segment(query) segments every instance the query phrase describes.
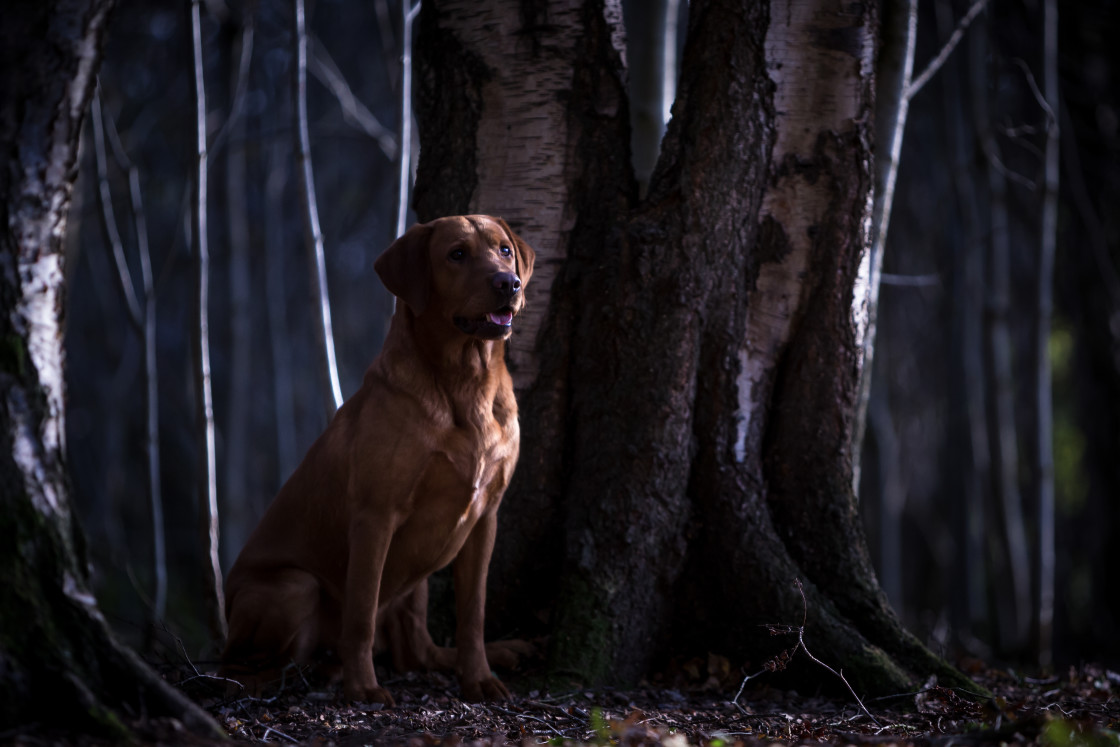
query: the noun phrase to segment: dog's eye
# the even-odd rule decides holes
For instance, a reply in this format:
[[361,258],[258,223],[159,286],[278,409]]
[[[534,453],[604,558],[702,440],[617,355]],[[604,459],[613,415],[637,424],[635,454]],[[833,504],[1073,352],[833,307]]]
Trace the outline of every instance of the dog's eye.
[[460,248],[456,248],[449,252],[448,257],[449,260],[455,262],[459,262],[463,260],[465,256],[464,250]]
[[502,256],[507,257],[512,256],[512,251],[510,247],[504,245],[500,247],[500,252]]

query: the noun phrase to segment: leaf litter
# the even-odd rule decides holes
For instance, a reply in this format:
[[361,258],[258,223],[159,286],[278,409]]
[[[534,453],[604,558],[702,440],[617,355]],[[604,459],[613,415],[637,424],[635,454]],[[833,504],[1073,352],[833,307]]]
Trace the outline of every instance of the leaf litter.
[[1098,666],[1072,668],[1061,676],[1032,678],[966,661],[961,667],[992,696],[940,687],[933,680],[914,693],[864,701],[869,713],[850,699],[809,696],[757,686],[738,694],[740,674],[731,672],[725,657],[711,656],[679,665],[673,687],[645,686],[630,690],[576,689],[560,692],[530,689],[503,703],[471,704],[460,701],[454,679],[440,674],[409,675],[383,680],[398,701],[394,709],[377,709],[336,700],[332,693],[298,691],[270,702],[245,698],[211,703],[209,709],[234,740],[348,747],[360,745],[421,747],[578,746],[751,747],[774,744],[917,745],[939,747],[958,745],[1042,745],[1046,747],[1120,747],[1120,674]]
[[[435,672],[381,678],[398,704],[390,709],[344,701],[337,692],[318,690],[300,681],[271,698],[192,696],[200,700],[234,742],[349,747],[503,747],[508,746],[595,747],[748,747],[816,744],[933,747],[1031,745],[1046,747],[1120,747],[1120,674],[1096,664],[1070,669],[1061,675],[1033,678],[970,661],[958,665],[992,696],[942,687],[931,681],[915,692],[864,701],[868,714],[853,699],[803,695],[770,687],[754,680],[739,693],[742,677],[721,656],[679,662],[667,681],[626,690],[577,688],[554,692],[511,679],[512,700],[475,705],[460,700],[455,679]],[[222,744],[189,735],[171,719],[134,724],[144,744]],[[24,733],[17,744],[103,744],[91,738],[68,739],[59,735]]]

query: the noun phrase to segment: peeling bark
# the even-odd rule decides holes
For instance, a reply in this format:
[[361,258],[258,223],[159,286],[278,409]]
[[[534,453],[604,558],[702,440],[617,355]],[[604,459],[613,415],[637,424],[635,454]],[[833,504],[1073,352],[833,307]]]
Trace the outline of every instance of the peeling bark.
[[[758,625],[802,620],[801,579],[809,605],[806,637],[863,692],[895,691],[932,672],[961,679],[901,628],[872,573],[852,491],[851,438],[868,304],[856,281],[867,272],[871,186],[872,43],[876,26],[873,6],[829,2],[748,4],[725,0],[693,0],[673,117],[645,199],[637,199],[630,163],[617,2],[587,0],[581,3],[510,3],[467,13],[458,3],[425,2],[422,18],[422,152],[416,200],[422,217],[468,209],[522,212],[513,222],[551,265],[556,279],[528,287],[530,304],[543,318],[511,357],[519,369],[523,446],[518,471],[506,500],[491,577],[490,618],[507,628],[532,625],[509,606],[529,601],[530,614],[553,601],[551,661],[554,671],[587,682],[632,683],[673,653],[717,651],[754,666],[796,641],[772,641]],[[819,684],[822,673],[811,664],[796,673]],[[449,26],[471,20],[477,36]]]
[[629,165],[620,4],[590,0],[570,0],[544,5],[511,1],[484,4],[430,0],[422,4],[417,45],[417,118],[422,144],[414,202],[420,221],[456,213],[487,212],[503,216],[538,253],[527,305],[516,326],[508,360],[518,392],[522,437],[519,478],[507,493],[501,517],[503,536],[517,536],[514,542],[498,540],[490,573],[490,623],[501,631],[515,624],[513,606],[542,613],[552,604],[563,538],[557,531],[568,462],[562,437],[568,404],[568,370],[575,319],[574,295],[554,290],[573,281],[564,271],[573,252],[594,258],[604,236],[614,232],[615,215],[628,209],[637,193]]

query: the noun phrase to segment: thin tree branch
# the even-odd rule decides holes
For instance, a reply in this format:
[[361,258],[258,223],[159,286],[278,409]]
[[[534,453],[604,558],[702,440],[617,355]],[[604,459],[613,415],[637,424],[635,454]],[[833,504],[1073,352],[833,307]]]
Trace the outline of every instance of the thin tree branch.
[[[1032,72],[1027,64],[1024,60],[1017,58],[1012,61],[1022,71],[1034,98],[1047,117],[1047,130],[1049,135],[1049,129],[1058,127],[1058,122],[1054,107],[1048,99],[1039,88],[1036,80]],[[1044,35],[1049,35],[1049,28],[1044,28]],[[1049,76],[1049,70],[1044,74]]]
[[298,159],[300,165],[301,183],[309,247],[311,251],[316,278],[325,365],[330,394],[326,404],[329,419],[343,402],[339,380],[333,333],[326,269],[324,244],[320,226],[315,190],[311,157],[306,95],[307,55],[307,38],[304,0],[294,0],[295,32],[293,36],[295,64],[293,77]]
[[201,34],[201,17],[200,0],[191,0],[193,67],[196,115],[197,153],[193,202],[193,242],[195,249],[195,272],[197,325],[195,329],[196,369],[196,390],[200,410],[199,415],[200,447],[205,451],[199,461],[203,476],[199,482],[202,523],[202,536],[207,564],[206,575],[211,634],[216,644],[222,646],[227,636],[222,575],[219,557],[219,531],[216,474],[216,451],[209,343],[209,320],[208,313],[209,253],[207,235],[207,174],[208,164],[204,70]]
[[210,154],[217,154],[230,138],[230,134],[244,114],[244,107],[247,96],[250,66],[254,43],[254,32],[255,26],[252,15],[247,9],[246,14],[248,21],[242,28],[241,41],[239,46],[238,69],[236,84],[229,115],[213,140],[209,149]]
[[146,218],[139,178],[139,170],[127,155],[111,116],[105,115],[104,119],[106,132],[118,165],[128,173],[130,201],[134,221],[141,272],[141,280],[144,300],[143,335],[145,358],[145,378],[149,488],[153,533],[153,559],[155,582],[153,612],[156,619],[162,619],[166,614],[167,578],[164,517],[161,482],[158,389],[158,373],[156,355],[156,300]]
[[747,713],[737,702],[745,686],[746,682],[766,672],[782,671],[786,667],[798,649],[802,649],[810,659],[835,675],[842,681],[851,693],[862,711],[877,726],[882,726],[878,720],[871,714],[842,673],[836,670],[813,655],[808,649],[804,641],[804,633],[807,622],[807,598],[802,583],[799,578],[795,578],[794,583],[803,600],[803,620],[800,626],[786,625],[766,625],[771,634],[798,634],[798,643],[794,648],[786,650],[766,663],[763,670],[746,676],[731,703],[737,707],[743,714]]
[[948,40],[936,56],[918,76],[914,78],[906,91],[905,98],[908,100],[913,98],[921,89],[942,67],[954,50],[977,15],[986,7],[988,0],[976,0],[965,15],[960,21]]
[[1037,191],[1037,184],[1032,180],[1008,168],[1002,161],[997,150],[985,151],[986,158],[991,164],[995,171],[1011,182],[1016,184],[1032,192]]
[[861,709],[876,726],[881,726],[880,722],[873,716],[840,671],[836,670],[813,655],[808,649],[804,641],[804,631],[807,620],[807,599],[800,579],[795,579],[795,584],[803,600],[803,623],[797,630],[799,646],[810,659],[834,674],[844,683],[851,693]]
[[98,200],[101,208],[102,224],[113,256],[120,288],[124,297],[130,321],[138,331],[142,326],[142,315],[125,256],[122,240],[116,220],[108,177],[104,130],[100,99],[100,90],[98,86],[91,101],[91,118],[93,127],[95,159],[98,178]]
[[351,88],[325,47],[315,36],[311,35],[310,39],[311,53],[310,60],[311,72],[335,97],[340,105],[345,121],[354,126],[376,141],[387,158],[394,161],[397,156],[397,140],[393,133],[386,129],[375,116],[353,92]]

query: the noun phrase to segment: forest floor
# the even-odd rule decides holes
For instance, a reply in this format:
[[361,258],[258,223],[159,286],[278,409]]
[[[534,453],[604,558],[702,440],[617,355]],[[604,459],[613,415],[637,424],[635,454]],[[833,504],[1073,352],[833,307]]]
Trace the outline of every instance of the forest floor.
[[[670,686],[644,686],[631,690],[589,689],[555,692],[521,688],[519,679],[509,678],[514,697],[502,703],[471,704],[460,701],[454,679],[436,673],[382,678],[398,703],[393,709],[374,708],[340,700],[335,693],[322,692],[300,685],[272,698],[212,698],[202,702],[234,742],[350,747],[531,747],[636,747],[643,744],[670,747],[757,747],[776,744],[911,745],[926,747],[1037,745],[1044,747],[1120,747],[1120,674],[1092,664],[1044,678],[1033,678],[967,661],[959,664],[991,697],[929,685],[917,692],[859,703],[854,698],[810,697],[759,685],[753,680],[738,694],[742,678],[728,671],[725,660],[715,657],[681,664]],[[230,745],[186,734],[179,722],[163,719],[132,724],[142,744]],[[16,735],[15,744],[107,745],[95,738],[34,732]]]
[[306,689],[268,700],[244,698],[211,702],[207,708],[235,741],[347,746],[366,745],[417,747],[493,747],[497,745],[613,746],[662,745],[669,747],[751,747],[770,744],[915,745],[945,747],[952,745],[1043,745],[1047,747],[1120,746],[1120,674],[1098,666],[1086,666],[1043,678],[1030,678],[973,661],[960,664],[976,683],[992,692],[991,698],[929,685],[920,692],[858,703],[854,698],[808,697],[749,684],[737,695],[742,677],[728,671],[725,660],[714,657],[679,665],[673,687],[642,687],[632,690],[521,691],[513,679],[514,698],[498,704],[468,704],[458,699],[455,680],[438,674],[404,676],[382,680],[397,700],[396,708],[374,710],[338,700],[334,695]]

